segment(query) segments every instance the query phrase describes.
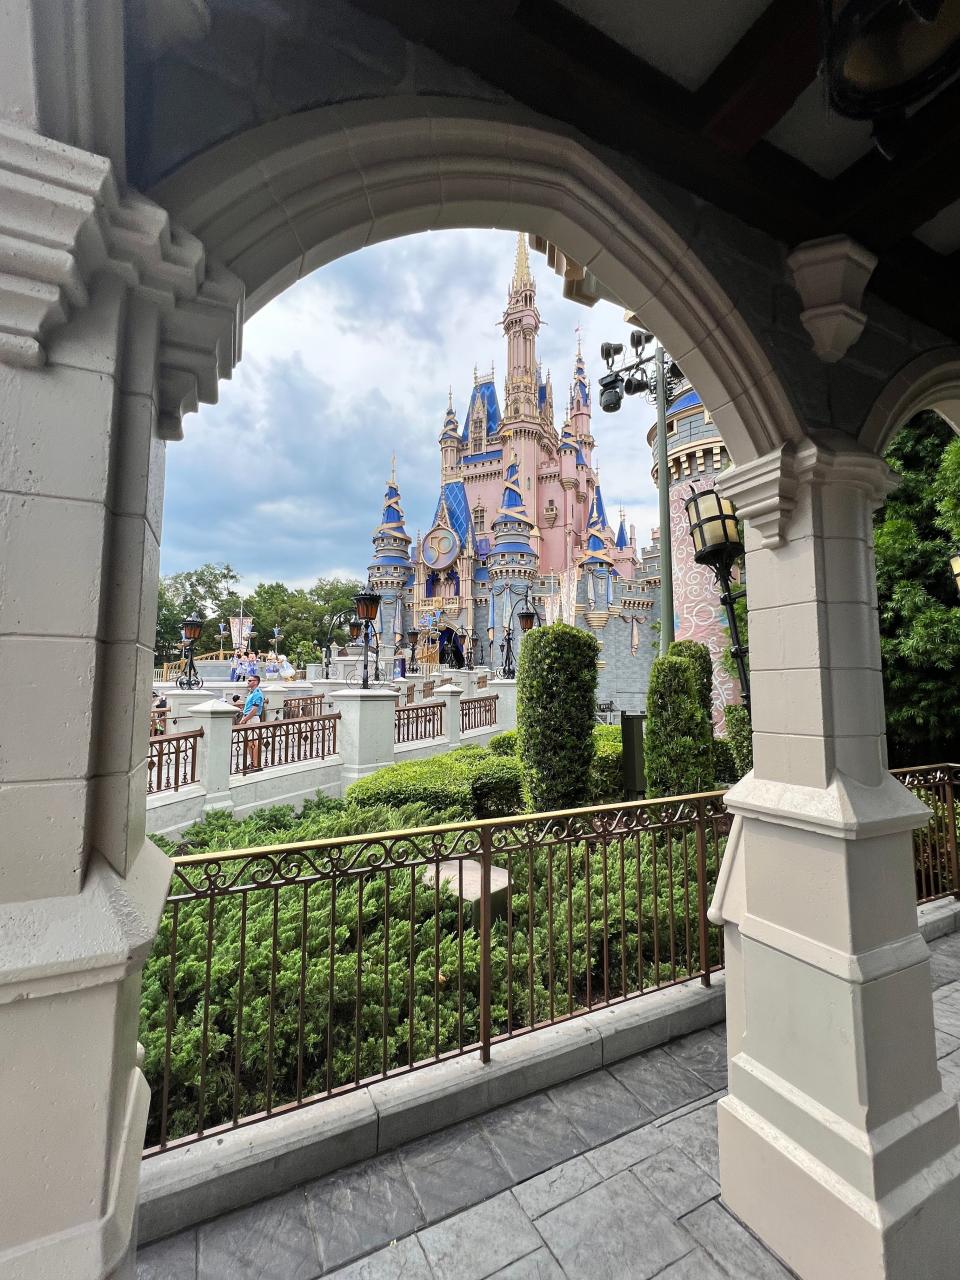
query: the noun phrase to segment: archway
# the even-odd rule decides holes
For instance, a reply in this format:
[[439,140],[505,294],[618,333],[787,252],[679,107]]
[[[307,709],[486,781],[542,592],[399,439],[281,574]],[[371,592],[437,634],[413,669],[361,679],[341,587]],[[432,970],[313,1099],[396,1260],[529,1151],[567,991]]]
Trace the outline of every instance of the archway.
[[915,415],[925,410],[935,410],[947,421],[956,433],[960,436],[960,348],[951,346],[938,349],[925,353],[903,367],[890,381],[877,398],[865,421],[859,437],[861,443],[873,452],[882,455],[900,428]]

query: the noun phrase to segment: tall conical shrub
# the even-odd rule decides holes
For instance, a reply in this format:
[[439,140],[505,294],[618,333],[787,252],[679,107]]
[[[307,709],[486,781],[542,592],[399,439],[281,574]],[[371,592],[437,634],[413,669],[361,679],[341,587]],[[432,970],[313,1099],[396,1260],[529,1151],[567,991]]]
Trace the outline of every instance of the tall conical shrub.
[[685,657],[667,656],[656,659],[651,668],[647,702],[647,718],[645,728],[645,760],[648,797],[688,794],[712,789],[714,785],[712,754],[712,728],[700,702],[694,670],[690,661]]

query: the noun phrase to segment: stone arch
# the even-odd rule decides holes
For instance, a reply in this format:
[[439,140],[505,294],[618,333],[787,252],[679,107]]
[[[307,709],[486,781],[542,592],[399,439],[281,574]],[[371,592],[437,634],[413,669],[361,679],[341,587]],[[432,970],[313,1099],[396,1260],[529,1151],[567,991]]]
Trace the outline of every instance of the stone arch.
[[887,384],[874,403],[860,432],[859,441],[873,452],[882,455],[902,426],[918,412],[934,409],[946,420],[956,433],[960,436],[960,346],[946,346],[926,352],[903,367]]
[[602,159],[555,124],[508,107],[450,99],[407,98],[318,108],[252,129],[193,159],[150,192],[176,222],[200,238],[210,256],[244,280],[249,315],[301,277],[339,256],[386,239],[432,229],[485,226],[519,229],[548,238],[591,271],[614,298],[661,338],[698,388],[737,464],[747,462],[804,437],[802,427],[766,352],[729,297],[676,229]]

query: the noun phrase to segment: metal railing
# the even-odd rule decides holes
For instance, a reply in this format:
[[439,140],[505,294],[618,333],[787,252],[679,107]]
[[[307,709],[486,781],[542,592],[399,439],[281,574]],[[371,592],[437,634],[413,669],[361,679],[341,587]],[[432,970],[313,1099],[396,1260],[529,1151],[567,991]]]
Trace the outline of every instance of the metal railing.
[[273,767],[305,761],[325,758],[337,752],[337,726],[340,716],[338,712],[304,719],[276,720],[267,724],[234,726],[232,733],[230,773],[234,775],[250,773]]
[[282,719],[304,718],[321,716],[326,698],[322,695],[286,698],[283,700],[282,713]]
[[441,736],[443,732],[443,702],[436,703],[421,703],[397,707],[395,711],[395,728],[394,739],[397,744],[427,740]]
[[495,726],[498,695],[497,694],[460,700],[460,726],[461,732]]
[[729,824],[721,792],[174,859],[173,878],[156,948],[145,972],[141,1036],[152,1094],[147,1155],[359,1088],[363,1084],[477,1050],[486,1062],[493,1043],[697,977],[706,985],[723,960],[721,932],[707,923],[707,912]]
[[914,864],[918,904],[950,896],[960,898],[960,868],[958,864],[956,793],[960,780],[960,765],[947,763],[892,770],[893,775],[930,808],[931,816],[926,826],[914,830]]
[[197,730],[175,734],[164,734],[150,737],[147,765],[147,793],[152,794],[171,790],[175,791],[196,781],[198,740],[204,735],[202,727]]

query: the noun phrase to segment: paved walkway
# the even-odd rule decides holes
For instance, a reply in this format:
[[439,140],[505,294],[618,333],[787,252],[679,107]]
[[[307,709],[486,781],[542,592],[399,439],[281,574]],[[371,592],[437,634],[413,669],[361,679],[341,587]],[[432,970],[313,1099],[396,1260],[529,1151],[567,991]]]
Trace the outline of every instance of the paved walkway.
[[[700,1032],[513,1104],[139,1251],[137,1280],[312,1280],[320,1276],[351,1280],[691,1280],[784,1280],[792,1274],[725,1210],[719,1199],[716,1103],[726,1084],[726,1047],[723,1027]],[[960,933],[931,944],[938,1044],[945,1089],[960,1098]]]

